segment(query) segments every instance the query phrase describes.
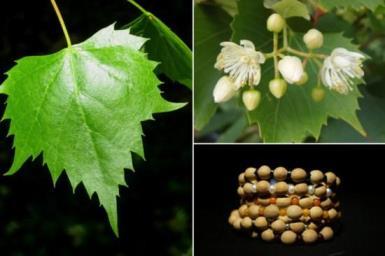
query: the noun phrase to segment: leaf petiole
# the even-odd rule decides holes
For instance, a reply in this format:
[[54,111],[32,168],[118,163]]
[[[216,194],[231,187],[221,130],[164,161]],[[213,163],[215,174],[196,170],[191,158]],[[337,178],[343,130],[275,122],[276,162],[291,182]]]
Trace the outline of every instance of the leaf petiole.
[[51,3],[56,14],[58,18],[60,24],[62,28],[66,41],[69,48],[73,46],[72,45],[69,34],[66,27],[64,20],[61,14],[60,10],[57,5],[55,0],[51,0]]

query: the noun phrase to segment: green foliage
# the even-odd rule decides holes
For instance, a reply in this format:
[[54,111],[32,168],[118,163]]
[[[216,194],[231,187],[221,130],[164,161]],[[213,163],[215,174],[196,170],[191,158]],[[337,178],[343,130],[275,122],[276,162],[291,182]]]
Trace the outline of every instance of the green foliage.
[[185,43],[166,25],[159,19],[151,13],[141,8],[140,8],[143,14],[127,26],[131,28],[131,33],[142,36],[146,38],[151,38],[145,44],[145,50],[149,55],[150,59],[160,62],[159,68],[161,72],[168,76],[172,80],[177,81],[191,89],[192,85],[192,76],[191,72],[192,68],[192,55],[191,51]]
[[90,197],[96,192],[101,204],[106,210],[113,230],[118,235],[117,206],[117,197],[119,193],[119,185],[126,185],[124,178],[124,168],[133,169],[131,152],[144,157],[143,151],[141,121],[153,119],[153,114],[177,109],[183,105],[168,102],[162,98],[158,88],[159,82],[153,71],[157,64],[147,59],[144,53],[139,51],[146,39],[132,35],[126,30],[114,30],[113,25],[101,30],[84,42],[62,50],[51,55],[27,57],[17,60],[17,65],[7,72],[8,77],[1,86],[1,93],[8,95],[4,119],[10,119],[10,135],[14,135],[15,154],[13,164],[7,174],[12,174],[18,171],[26,160],[30,157],[34,159],[41,154],[51,173],[54,183],[65,170],[74,189],[79,183],[83,183]]
[[273,4],[271,8],[285,18],[294,17],[302,17],[308,20],[310,19],[309,11],[305,4],[297,0],[283,0],[274,4]]
[[374,10],[380,5],[384,5],[384,1],[382,0],[337,0],[339,1],[333,0],[320,0],[321,5],[325,7],[326,8],[331,9],[337,7],[349,7],[357,9],[361,7],[366,7],[372,10]]
[[212,6],[201,4],[197,4],[195,7],[195,27],[194,34],[195,38],[194,51],[194,67],[195,79],[194,83],[195,105],[195,125],[198,130],[203,128],[214,114],[217,108],[217,104],[214,103],[212,99],[212,92],[216,82],[222,74],[213,68],[217,54],[220,48],[220,42],[230,40],[231,32],[229,24],[232,18],[223,10],[214,6]]

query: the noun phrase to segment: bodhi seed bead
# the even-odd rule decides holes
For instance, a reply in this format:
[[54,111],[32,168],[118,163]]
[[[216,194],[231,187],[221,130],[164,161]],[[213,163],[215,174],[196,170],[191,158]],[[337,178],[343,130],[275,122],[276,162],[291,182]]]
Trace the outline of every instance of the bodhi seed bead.
[[237,192],[239,196],[243,197],[245,193],[244,192],[244,191],[242,187],[238,187]]
[[277,181],[284,181],[286,179],[287,175],[288,172],[286,168],[282,167],[277,167],[274,171],[273,173],[274,177]]
[[302,234],[302,240],[306,243],[312,243],[316,241],[318,237],[318,236],[317,232],[311,229],[309,229],[305,230]]
[[246,205],[242,205],[239,209],[240,216],[242,217],[246,217],[248,214],[248,206]]
[[239,218],[237,219],[233,222],[233,226],[236,230],[240,230],[241,228],[241,220],[243,219]]
[[264,179],[265,180],[270,179],[270,175],[271,171],[270,167],[269,167],[265,165],[261,166],[258,170],[257,173],[260,179]]
[[243,173],[241,173],[238,177],[239,184],[242,185],[246,182],[245,179],[245,174]]
[[283,198],[277,198],[276,202],[277,206],[281,207],[285,207],[289,206],[291,202],[291,198],[287,197]]
[[275,236],[273,230],[271,229],[267,229],[261,233],[261,238],[265,241],[270,241],[274,240]]
[[285,222],[279,219],[275,221],[271,224],[272,229],[276,232],[280,233],[284,231],[285,229],[285,224],[286,226]]
[[286,194],[288,191],[288,184],[285,182],[281,181],[281,182],[276,183],[275,188],[275,193],[279,195],[284,194]]
[[257,228],[262,229],[266,229],[266,228],[268,225],[268,223],[265,217],[258,217],[254,222],[254,224]]
[[307,208],[307,209],[312,207],[313,203],[313,200],[311,198],[307,197],[300,199],[299,204],[302,208]]
[[327,226],[323,228],[320,232],[320,233],[322,236],[324,240],[330,240],[333,236],[334,232],[333,231],[330,227]]
[[295,220],[302,216],[303,212],[303,210],[297,205],[292,205],[287,208],[287,216],[292,219]]
[[246,183],[243,187],[244,192],[247,194],[251,194],[256,192],[254,188],[253,184],[249,183]]
[[256,168],[250,167],[248,168],[247,168],[244,174],[245,178],[249,180],[250,181],[256,180],[256,178],[255,174]]
[[326,194],[326,188],[325,186],[321,186],[321,187],[316,188],[314,194],[319,197],[324,197]]
[[241,222],[241,226],[246,229],[247,229],[251,228],[253,223],[252,222],[251,218],[250,217],[246,217],[244,218],[243,218]]
[[260,193],[267,193],[269,190],[270,185],[269,182],[268,182],[264,180],[263,181],[259,181],[256,186],[257,192]]
[[291,179],[295,182],[297,183],[302,181],[305,180],[307,175],[305,170],[301,168],[296,168],[292,171],[291,175]]
[[288,230],[284,232],[283,232],[281,236],[281,241],[286,244],[292,244],[296,241],[297,235],[292,231]]
[[324,176],[324,175],[321,171],[317,170],[314,170],[310,172],[310,181],[314,184],[318,184],[323,180]]
[[269,206],[265,208],[264,212],[264,216],[267,218],[271,218],[270,219],[278,217],[279,213],[279,208],[275,205],[269,205]]
[[303,231],[305,227],[304,223],[302,222],[295,222],[297,223],[293,223],[289,224],[290,228],[293,232],[299,233]]
[[317,220],[321,218],[323,216],[323,212],[322,208],[319,207],[319,206],[315,206],[310,209],[310,216],[313,220]]
[[257,205],[251,205],[248,209],[248,213],[250,218],[254,219],[258,217],[259,215],[259,206]]
[[329,217],[331,220],[335,219],[338,215],[338,213],[335,209],[331,209],[327,212],[329,216]]
[[325,174],[326,178],[326,182],[330,185],[332,184],[336,181],[336,177],[337,178],[335,174],[331,172],[328,172]]
[[302,183],[295,185],[295,193],[297,193],[299,195],[303,195],[307,193],[308,189],[308,185],[305,183]]

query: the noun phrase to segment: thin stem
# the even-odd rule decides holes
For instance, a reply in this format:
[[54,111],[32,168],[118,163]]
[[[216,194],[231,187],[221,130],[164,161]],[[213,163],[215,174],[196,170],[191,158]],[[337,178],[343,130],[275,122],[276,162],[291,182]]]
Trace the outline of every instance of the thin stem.
[[133,0],[126,0],[133,5],[138,9],[145,14],[148,14],[148,12],[141,6],[135,1]]
[[62,28],[66,41],[69,48],[72,46],[71,40],[68,32],[64,21],[60,11],[55,1],[56,0],[51,0],[51,3],[56,14],[58,18],[60,24]]
[[279,78],[278,65],[278,53],[279,55],[278,46],[278,33],[274,33],[273,38],[273,43],[274,63],[274,70],[275,78]]
[[284,49],[288,48],[288,35],[287,26],[286,24],[283,30],[283,47]]
[[313,53],[312,52],[308,53],[297,50],[290,47],[287,47],[286,50],[287,52],[295,54],[302,57],[309,58],[314,58],[312,57],[324,59],[327,57],[326,55]]

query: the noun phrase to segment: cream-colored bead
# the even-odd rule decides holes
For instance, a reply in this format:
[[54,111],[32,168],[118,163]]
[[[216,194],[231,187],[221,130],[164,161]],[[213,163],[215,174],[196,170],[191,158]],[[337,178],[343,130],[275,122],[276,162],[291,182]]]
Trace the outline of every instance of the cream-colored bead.
[[250,167],[246,169],[245,174],[246,175],[244,175],[247,180],[251,181],[256,180],[256,174],[255,176],[256,168]]
[[321,187],[317,187],[315,190],[315,193],[314,194],[318,197],[324,197],[326,194],[327,190],[325,186],[319,186]]
[[246,183],[245,185],[244,183],[243,189],[246,194],[251,194],[256,192],[256,188],[255,185],[254,185],[251,183]]
[[241,226],[246,229],[247,229],[251,228],[253,224],[251,219],[250,217],[247,217],[243,218],[241,222]]
[[236,220],[240,218],[239,211],[237,210],[233,210],[230,215],[228,219],[229,224],[231,224],[232,225],[235,221]]
[[241,217],[245,217],[248,216],[248,207],[247,205],[243,205],[239,207],[239,212]]
[[329,240],[333,237],[334,233],[334,231],[329,227],[327,226],[323,228],[320,232],[321,235],[323,236],[324,240]]
[[303,210],[297,205],[292,205],[287,208],[287,216],[292,219],[295,220],[302,216],[303,212]]
[[292,231],[288,230],[284,232],[283,232],[281,236],[281,241],[285,244],[292,244],[296,241],[297,235]]
[[274,177],[277,181],[283,181],[287,178],[287,174],[288,172],[286,168],[282,167],[279,167],[275,168],[275,169],[273,173]]
[[327,209],[331,207],[332,203],[332,202],[330,198],[327,198],[327,199],[321,202],[320,204],[322,208]]
[[286,207],[290,205],[291,201],[291,199],[286,197],[282,198],[277,198],[276,200],[276,204],[277,206],[283,208],[281,207]]
[[340,178],[338,177],[336,177],[336,185],[339,186],[340,186],[341,182]]
[[276,218],[279,214],[279,208],[275,205],[271,205],[267,206],[264,210],[264,216],[267,218]]
[[310,179],[313,184],[318,184],[323,181],[324,175],[321,171],[317,170],[312,170],[310,173]]
[[317,220],[321,218],[323,216],[323,212],[322,208],[318,206],[315,206],[310,209],[310,216],[313,220]]
[[237,190],[238,195],[242,197],[246,194],[245,193],[243,189],[243,187],[239,186]]
[[288,184],[285,182],[282,181],[275,184],[275,193],[278,195],[286,194],[288,191]]
[[313,222],[308,225],[308,229],[318,230],[316,229],[318,229],[318,225],[317,225]]
[[297,183],[302,181],[305,180],[307,175],[305,170],[301,168],[294,168],[296,169],[292,170],[291,175],[291,179],[295,182]]
[[295,184],[294,190],[295,188],[295,193],[298,195],[303,195],[307,193],[308,189],[308,185],[305,183],[301,183],[296,185]]
[[255,205],[251,205],[248,209],[248,214],[250,218],[254,219],[258,217],[259,215],[259,206],[254,204]]
[[265,241],[270,241],[274,240],[275,236],[274,237],[274,233],[272,229],[267,229],[261,233],[261,238]]
[[267,193],[269,190],[270,183],[264,180],[263,181],[259,181],[256,186],[256,189],[258,193]]
[[316,231],[311,229],[309,229],[305,230],[302,234],[302,240],[306,243],[312,243],[316,241],[318,237],[318,235]]
[[313,205],[313,199],[309,197],[306,197],[299,200],[299,205],[303,208],[310,209]]
[[284,231],[286,227],[286,225],[284,221],[279,219],[275,221],[271,224],[272,229],[276,232],[280,233]]
[[265,217],[258,217],[254,222],[254,224],[257,228],[262,229],[266,229],[268,225],[268,223]]
[[324,175],[326,176],[326,180],[329,185],[333,184],[336,180],[337,176],[332,172],[328,172]]
[[305,226],[306,225],[302,222],[294,222],[296,223],[291,223],[289,226],[292,231],[298,233],[302,232],[304,230]]
[[270,204],[270,199],[268,198],[259,198],[258,201],[259,204],[263,206],[271,205]]
[[245,173],[241,173],[240,175],[239,173],[238,180],[239,184],[242,185],[246,182],[245,177]]
[[286,223],[292,222],[291,221],[291,220],[287,215],[285,216],[279,216],[279,219],[285,222]]
[[233,226],[236,230],[240,230],[241,228],[241,223],[242,219],[240,218],[236,219],[233,223]]
[[333,220],[338,216],[338,212],[334,209],[333,208],[329,210],[328,213],[330,219]]
[[265,180],[270,179],[270,175],[271,171],[270,167],[269,167],[265,165],[261,166],[258,170],[257,173],[260,179],[264,179]]

